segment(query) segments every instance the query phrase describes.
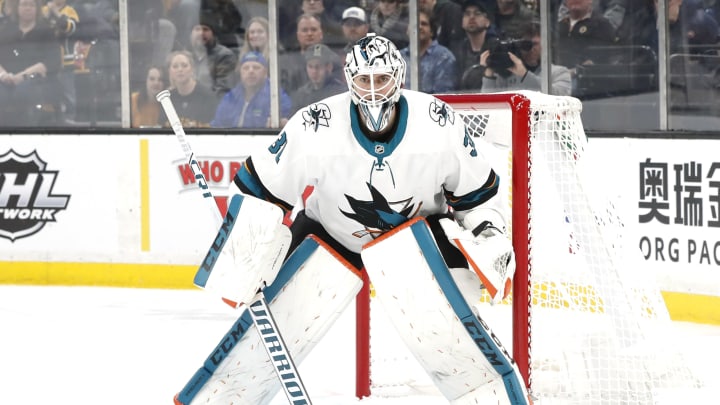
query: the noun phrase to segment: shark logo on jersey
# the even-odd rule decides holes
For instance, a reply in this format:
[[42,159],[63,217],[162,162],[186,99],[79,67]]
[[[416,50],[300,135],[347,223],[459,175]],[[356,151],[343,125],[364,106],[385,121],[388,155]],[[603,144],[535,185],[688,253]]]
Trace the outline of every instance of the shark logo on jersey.
[[455,119],[455,115],[453,110],[445,103],[438,100],[434,100],[429,106],[429,114],[431,119],[436,122],[442,127],[446,125],[449,121],[450,125],[454,124]]
[[304,120],[303,126],[307,129],[312,128],[316,133],[320,125],[321,126],[329,127],[329,120],[331,117],[331,113],[329,107],[323,103],[315,103],[317,104],[312,104],[302,111],[302,117]]
[[367,235],[376,238],[398,226],[405,222],[410,218],[417,214],[422,204],[418,204],[416,208],[411,202],[412,198],[396,202],[390,202],[374,187],[370,183],[366,183],[371,195],[372,200],[366,201],[356,199],[346,194],[345,196],[354,212],[350,212],[340,211],[346,216],[358,222],[364,226],[363,230],[353,232],[353,236],[360,238]]

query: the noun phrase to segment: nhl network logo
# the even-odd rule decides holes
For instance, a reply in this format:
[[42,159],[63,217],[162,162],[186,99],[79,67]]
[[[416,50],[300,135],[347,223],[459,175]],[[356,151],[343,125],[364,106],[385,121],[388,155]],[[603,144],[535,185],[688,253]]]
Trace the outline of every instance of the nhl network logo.
[[40,159],[36,151],[26,155],[21,155],[12,150],[0,156],[0,237],[6,238],[12,241],[32,235],[41,230],[47,222],[54,222],[56,214],[60,211],[66,209],[70,195],[52,195],[53,188],[58,172],[46,170],[46,162]]

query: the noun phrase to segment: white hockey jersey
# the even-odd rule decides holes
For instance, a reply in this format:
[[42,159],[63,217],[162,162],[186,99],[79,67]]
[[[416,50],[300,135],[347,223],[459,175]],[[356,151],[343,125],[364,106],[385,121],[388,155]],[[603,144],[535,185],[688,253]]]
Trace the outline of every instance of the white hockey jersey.
[[319,222],[336,240],[352,251],[359,253],[363,245],[385,232],[416,216],[446,213],[449,205],[459,212],[485,203],[497,194],[499,178],[466,131],[462,118],[443,102],[428,94],[404,90],[398,104],[399,121],[394,134],[387,142],[375,142],[365,136],[360,127],[360,118],[347,92],[323,100],[300,110],[291,118],[278,137],[267,149],[252,153],[234,180],[241,190],[290,208],[298,200],[306,186],[313,186],[315,191],[306,199],[305,212],[308,217]]

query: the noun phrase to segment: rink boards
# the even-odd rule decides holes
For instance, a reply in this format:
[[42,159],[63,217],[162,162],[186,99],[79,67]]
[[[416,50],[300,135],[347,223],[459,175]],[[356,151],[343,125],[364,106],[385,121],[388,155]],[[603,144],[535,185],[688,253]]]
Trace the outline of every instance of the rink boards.
[[[175,137],[171,135],[0,135],[0,284],[103,285],[170,288],[192,288],[192,277],[214,234],[211,215],[198,193],[193,177]],[[720,141],[696,139],[593,139],[589,143],[594,152],[607,157],[596,162],[597,181],[610,184],[618,202],[617,208],[625,214],[627,229],[643,255],[645,264],[656,273],[671,314],[677,319],[720,324],[720,163],[712,152]],[[252,148],[265,148],[273,139],[267,136],[211,135],[188,136],[211,189],[222,207],[232,177]]]

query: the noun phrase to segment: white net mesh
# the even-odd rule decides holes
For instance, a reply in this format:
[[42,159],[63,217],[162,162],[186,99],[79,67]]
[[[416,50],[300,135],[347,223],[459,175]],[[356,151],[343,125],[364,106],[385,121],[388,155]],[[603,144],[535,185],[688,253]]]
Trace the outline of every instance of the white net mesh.
[[[449,102],[462,115],[472,136],[486,139],[496,147],[496,170],[504,174],[505,184],[510,184],[511,165],[503,164],[510,154],[511,136],[518,142],[524,142],[522,134],[513,134],[512,127],[525,118],[516,114],[528,114],[530,129],[528,163],[530,179],[527,190],[508,190],[508,206],[512,203],[512,193],[528,192],[528,196],[530,289],[531,299],[529,349],[532,392],[542,403],[581,404],[653,404],[667,390],[697,389],[700,385],[688,369],[669,328],[670,321],[663,299],[650,274],[644,269],[636,247],[624,238],[627,231],[623,222],[602,186],[597,173],[590,172],[592,158],[580,118],[581,104],[575,98],[549,96],[538,93],[522,92],[530,101],[529,113],[508,104],[478,101]],[[611,157],[604,157],[610,165]],[[514,329],[525,327],[515,324]]]

